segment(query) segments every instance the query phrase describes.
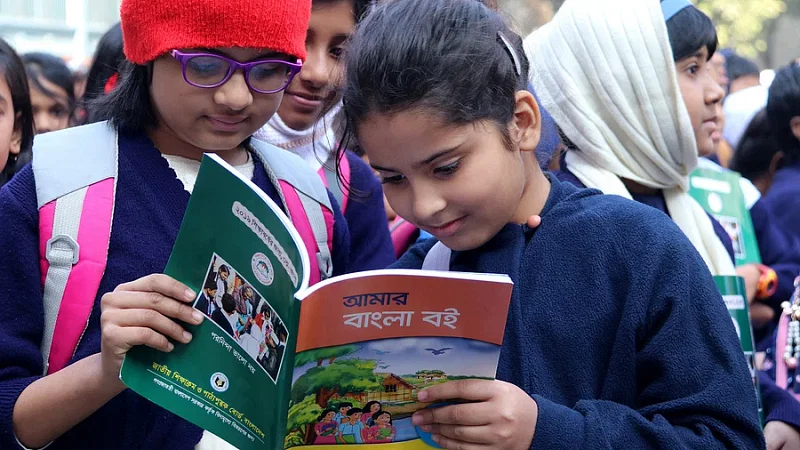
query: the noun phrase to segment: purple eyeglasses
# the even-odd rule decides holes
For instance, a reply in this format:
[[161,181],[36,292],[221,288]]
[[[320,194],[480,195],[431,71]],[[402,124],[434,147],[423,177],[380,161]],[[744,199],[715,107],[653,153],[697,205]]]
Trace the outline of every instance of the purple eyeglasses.
[[284,90],[289,84],[302,67],[302,61],[298,59],[296,63],[280,60],[262,60],[246,63],[242,63],[220,55],[208,53],[185,53],[178,50],[172,50],[169,54],[181,63],[184,80],[190,85],[201,88],[213,88],[221,86],[229,80],[236,70],[243,70],[246,83],[251,90],[264,94],[271,94]]

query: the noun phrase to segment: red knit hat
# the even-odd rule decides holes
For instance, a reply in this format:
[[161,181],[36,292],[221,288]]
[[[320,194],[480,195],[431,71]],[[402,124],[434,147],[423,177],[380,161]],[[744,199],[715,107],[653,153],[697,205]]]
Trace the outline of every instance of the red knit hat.
[[234,47],[264,49],[272,50],[305,59],[305,40],[311,12],[311,0],[123,0],[121,4],[121,24],[123,32],[124,52],[127,59],[136,64],[146,64],[173,49],[201,47]]

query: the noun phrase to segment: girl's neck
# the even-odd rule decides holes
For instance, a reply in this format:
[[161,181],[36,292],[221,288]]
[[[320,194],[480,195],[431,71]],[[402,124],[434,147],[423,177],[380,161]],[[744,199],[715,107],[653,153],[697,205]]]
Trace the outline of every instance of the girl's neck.
[[200,161],[204,153],[214,153],[232,166],[238,166],[247,163],[249,156],[245,148],[241,145],[235,148],[228,150],[210,151],[204,150],[186,142],[177,137],[172,131],[160,126],[147,130],[147,134],[155,146],[162,154],[178,156],[193,160]]
[[513,223],[526,224],[529,217],[540,214],[545,206],[551,190],[551,184],[540,168],[536,159],[525,153],[523,155],[527,179],[518,208],[512,219]]

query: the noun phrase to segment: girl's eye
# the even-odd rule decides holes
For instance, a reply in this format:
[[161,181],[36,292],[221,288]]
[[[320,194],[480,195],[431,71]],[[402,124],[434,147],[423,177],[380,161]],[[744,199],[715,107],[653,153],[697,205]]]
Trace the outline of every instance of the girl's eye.
[[330,49],[330,52],[333,57],[333,58],[338,60],[341,56],[345,48],[341,47],[335,47]]
[[461,161],[459,160],[450,164],[434,169],[434,173],[438,175],[442,175],[447,176],[454,174],[459,168]]
[[396,175],[394,176],[389,176],[391,177],[383,176],[381,178],[381,183],[384,184],[397,184],[401,183],[404,179],[403,175]]

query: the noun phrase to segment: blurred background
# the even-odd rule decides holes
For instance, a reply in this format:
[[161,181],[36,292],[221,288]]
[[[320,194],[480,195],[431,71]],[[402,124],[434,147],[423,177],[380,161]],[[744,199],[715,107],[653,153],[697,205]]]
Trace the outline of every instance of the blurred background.
[[[0,35],[21,53],[43,51],[55,54],[65,59],[73,70],[79,71],[87,66],[100,36],[118,20],[119,0],[0,0]],[[800,54],[800,0],[698,0],[697,5],[717,23],[722,48],[730,47],[740,55],[753,59],[763,70],[784,65]],[[564,0],[498,0],[499,5],[516,24],[520,32],[525,35],[550,20]]]

